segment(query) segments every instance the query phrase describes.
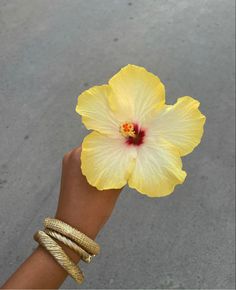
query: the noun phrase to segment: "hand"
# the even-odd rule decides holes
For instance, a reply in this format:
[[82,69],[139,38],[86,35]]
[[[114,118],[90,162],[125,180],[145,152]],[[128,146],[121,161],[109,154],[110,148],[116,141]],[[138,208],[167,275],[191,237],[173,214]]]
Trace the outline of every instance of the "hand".
[[94,239],[111,214],[121,189],[113,189],[100,191],[88,183],[86,178],[81,171],[81,160],[80,162],[81,147],[78,147],[66,154],[63,159],[60,195],[56,214],[56,218],[61,220],[76,228],[90,237]]

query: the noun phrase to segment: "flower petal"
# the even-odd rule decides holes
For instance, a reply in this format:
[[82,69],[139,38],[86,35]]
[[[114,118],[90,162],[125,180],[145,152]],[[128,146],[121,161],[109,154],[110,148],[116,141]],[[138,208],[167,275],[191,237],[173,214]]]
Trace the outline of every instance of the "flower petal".
[[186,176],[186,172],[182,170],[182,162],[178,152],[174,146],[164,140],[160,139],[159,138],[158,142],[154,141],[147,141],[144,145],[139,148],[135,166],[131,175],[128,181],[129,186],[138,190],[138,191],[151,197],[159,197],[168,195],[173,192],[175,186],[184,182]]
[[164,105],[165,101],[165,89],[159,78],[142,67],[137,66],[133,65],[128,65],[123,68],[109,80],[109,84],[113,90],[114,94],[109,96],[109,102],[112,109],[117,115],[118,118],[123,121],[125,117],[127,122],[128,121],[138,122],[143,124],[153,116],[157,109]]
[[175,105],[171,106],[166,106],[158,113],[157,117],[154,122],[151,126],[150,130],[152,134],[158,136],[162,136],[166,140],[173,144],[179,150],[180,156],[186,155],[193,151],[194,148],[200,143],[203,133],[203,129],[206,118],[198,109],[200,103],[196,100],[190,97],[186,96],[178,99]]
[[85,137],[82,145],[82,149],[81,158],[82,164],[81,166],[82,172],[86,177],[88,182],[100,190],[115,188],[120,188],[124,186],[127,182],[127,180],[132,170],[137,153],[135,149],[125,144],[123,138],[110,138],[106,136],[94,131]]
[[119,122],[114,116],[110,108],[108,102],[108,96],[112,93],[110,87],[107,85],[103,85],[99,86],[95,86],[85,91],[79,96],[76,108],[76,112],[82,116],[82,120],[87,129],[92,129],[100,132],[105,134],[114,135],[119,134]]

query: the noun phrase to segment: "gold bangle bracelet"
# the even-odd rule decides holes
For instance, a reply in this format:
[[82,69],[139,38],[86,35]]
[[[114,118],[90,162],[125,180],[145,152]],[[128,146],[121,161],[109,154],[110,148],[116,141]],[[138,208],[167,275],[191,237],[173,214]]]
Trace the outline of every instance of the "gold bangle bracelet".
[[78,230],[61,221],[57,219],[49,218],[45,218],[44,223],[45,228],[47,228],[57,232],[69,238],[75,242],[90,254],[95,255],[99,253],[100,251],[100,246],[94,241]]
[[49,252],[52,256],[66,271],[79,285],[83,282],[84,278],[83,274],[79,267],[73,262],[70,259],[59,245],[50,237],[44,232],[43,231],[39,231],[34,235],[34,239],[44,248]]
[[73,250],[77,253],[78,253],[82,260],[86,262],[86,263],[90,263],[92,258],[93,257],[89,254],[75,243],[73,241],[57,232],[50,230],[46,228],[44,231],[45,233],[51,237],[56,239],[61,242],[65,245],[69,247],[69,248]]

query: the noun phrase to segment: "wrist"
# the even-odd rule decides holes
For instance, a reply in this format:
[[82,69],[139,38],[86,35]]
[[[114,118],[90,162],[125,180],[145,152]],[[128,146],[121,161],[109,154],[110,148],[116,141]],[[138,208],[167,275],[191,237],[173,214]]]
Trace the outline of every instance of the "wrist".
[[95,238],[99,232],[110,216],[113,207],[107,207],[103,205],[96,203],[91,203],[86,206],[80,206],[76,209],[66,208],[60,208],[56,213],[55,218],[56,218],[66,223],[82,232],[92,239],[96,239]]
[[71,214],[60,213],[56,213],[55,218],[60,220],[77,229],[92,239],[95,239],[101,227],[101,223],[99,222],[94,221],[94,218],[90,216],[86,215],[77,215],[75,216],[70,213]]
[[[71,249],[65,245],[61,242],[55,239],[53,239],[63,250],[73,262],[77,264],[79,262],[80,258],[80,256]],[[55,264],[59,266],[61,269],[61,267],[56,260],[52,257],[50,253],[40,245],[34,250],[39,253],[40,253],[41,256],[45,256],[51,259],[52,260],[54,260]],[[66,270],[65,273],[67,273]]]

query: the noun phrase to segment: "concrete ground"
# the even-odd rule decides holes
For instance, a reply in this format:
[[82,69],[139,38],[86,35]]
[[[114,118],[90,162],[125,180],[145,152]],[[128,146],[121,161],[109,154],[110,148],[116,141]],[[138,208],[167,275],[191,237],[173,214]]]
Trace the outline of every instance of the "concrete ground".
[[[101,288],[234,289],[234,77],[234,0],[228,0],[70,0],[0,0],[0,285],[31,252],[36,245],[32,238],[35,231],[40,228],[44,217],[54,213],[58,195],[61,161],[63,154],[80,143],[87,133],[74,109],[77,95],[90,86],[104,83],[121,67],[129,63],[141,65],[159,76],[167,87],[167,102],[172,103],[180,96],[191,95],[201,101],[201,110],[207,117],[205,134],[201,144],[191,155],[184,158],[184,167],[188,173],[186,183],[177,187],[173,195],[159,199],[151,199],[126,188],[121,195],[113,216],[98,237],[103,253],[90,265],[82,265],[86,278],[83,288]],[[69,277],[62,286],[69,289],[78,287]]]

